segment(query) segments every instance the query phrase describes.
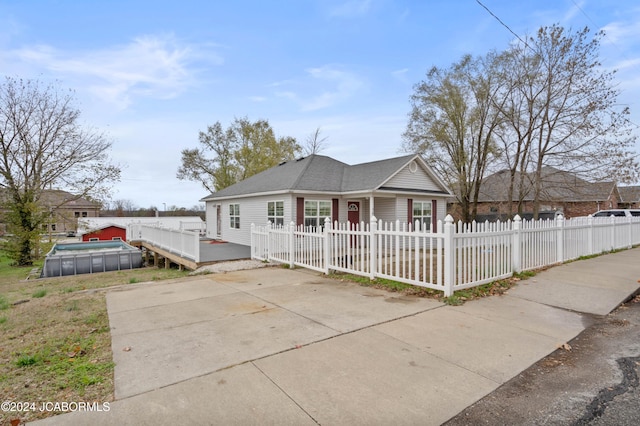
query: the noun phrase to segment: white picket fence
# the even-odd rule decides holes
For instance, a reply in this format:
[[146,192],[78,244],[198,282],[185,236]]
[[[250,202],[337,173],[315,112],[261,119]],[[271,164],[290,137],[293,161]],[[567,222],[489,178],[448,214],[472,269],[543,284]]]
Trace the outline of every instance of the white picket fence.
[[166,250],[179,256],[196,262],[200,262],[200,233],[197,231],[191,231],[145,225],[138,223],[134,223],[127,226],[127,241],[145,241],[159,248]]
[[554,220],[522,220],[517,215],[513,221],[489,223],[455,223],[450,215],[443,222],[439,220],[436,233],[421,229],[418,222],[413,226],[404,223],[385,223],[373,217],[368,224],[333,223],[327,218],[323,227],[298,227],[294,223],[284,226],[251,226],[251,258],[267,261],[273,261],[313,269],[327,274],[331,271],[340,271],[364,276],[374,279],[379,277],[442,291],[449,297],[454,291],[477,286],[511,276],[515,272],[530,270],[616,249],[629,248],[640,243],[640,217],[624,218],[619,217],[570,219],[566,220],[560,216]]

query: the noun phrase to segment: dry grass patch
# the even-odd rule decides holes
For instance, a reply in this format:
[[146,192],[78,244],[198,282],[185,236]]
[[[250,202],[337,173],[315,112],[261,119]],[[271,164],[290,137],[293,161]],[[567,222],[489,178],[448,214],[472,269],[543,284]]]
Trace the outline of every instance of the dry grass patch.
[[[24,281],[32,268],[11,268],[5,259],[0,259],[0,393],[6,401],[35,402],[37,407],[43,402],[105,402],[113,400],[113,367],[110,336],[104,289],[112,286],[184,277],[188,272],[150,268],[109,272],[97,274]],[[8,413],[0,411],[0,424],[6,424],[15,419],[27,421],[45,417],[57,413],[37,412]]]

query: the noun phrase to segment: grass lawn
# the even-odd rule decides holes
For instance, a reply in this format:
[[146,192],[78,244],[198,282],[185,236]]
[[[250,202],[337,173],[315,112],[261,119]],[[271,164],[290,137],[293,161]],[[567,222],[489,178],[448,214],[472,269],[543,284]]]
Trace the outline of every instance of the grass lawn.
[[[12,267],[8,259],[0,256],[0,393],[3,401],[43,403],[48,402],[108,402],[113,400],[113,368],[110,333],[105,300],[105,287],[184,277],[189,272],[172,269],[144,268],[132,270],[43,279],[26,279],[33,268],[22,268]],[[0,425],[9,424],[11,420],[18,419],[24,422],[57,414],[37,411],[10,412],[0,411]]]

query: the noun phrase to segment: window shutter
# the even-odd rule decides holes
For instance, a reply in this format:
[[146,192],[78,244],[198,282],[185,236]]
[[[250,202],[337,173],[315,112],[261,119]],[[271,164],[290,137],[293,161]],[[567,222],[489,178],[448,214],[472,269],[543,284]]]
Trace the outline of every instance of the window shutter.
[[437,200],[433,199],[435,200],[432,200],[432,221],[431,232],[437,232]]
[[339,220],[339,200],[337,199],[332,199],[332,222],[334,222],[334,223]]
[[408,199],[408,223],[411,224],[413,223],[413,199]]
[[304,198],[302,197],[297,197],[296,202],[296,223],[298,226],[304,224]]

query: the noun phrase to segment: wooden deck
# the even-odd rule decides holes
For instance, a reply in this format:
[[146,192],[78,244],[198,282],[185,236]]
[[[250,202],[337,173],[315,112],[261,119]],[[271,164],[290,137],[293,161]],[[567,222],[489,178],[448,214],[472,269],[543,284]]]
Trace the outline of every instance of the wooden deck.
[[231,261],[251,258],[251,247],[232,243],[209,240],[202,240],[200,243],[200,259],[197,263],[192,259],[181,257],[180,255],[154,245],[145,241],[131,241],[130,244],[137,247],[145,249],[145,262],[149,265],[159,266],[162,261],[166,269],[170,268],[171,264],[175,264],[181,269],[195,270],[202,266],[213,264],[225,261]]

